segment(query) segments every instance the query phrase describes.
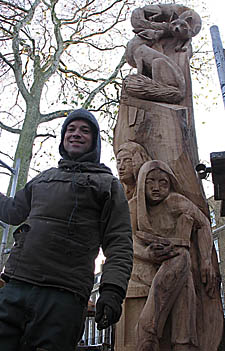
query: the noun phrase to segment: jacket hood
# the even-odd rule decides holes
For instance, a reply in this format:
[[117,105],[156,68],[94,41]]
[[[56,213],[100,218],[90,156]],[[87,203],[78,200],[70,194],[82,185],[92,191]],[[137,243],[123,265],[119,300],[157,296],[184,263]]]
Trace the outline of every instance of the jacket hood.
[[65,120],[62,126],[61,133],[61,141],[59,147],[59,152],[63,159],[66,160],[71,160],[70,156],[68,154],[64,148],[63,143],[65,134],[67,127],[72,121],[81,119],[87,121],[91,127],[93,132],[93,143],[91,151],[80,156],[74,161],[79,162],[89,162],[98,163],[100,162],[101,148],[101,142],[99,125],[96,119],[93,114],[89,111],[82,108],[72,111]]

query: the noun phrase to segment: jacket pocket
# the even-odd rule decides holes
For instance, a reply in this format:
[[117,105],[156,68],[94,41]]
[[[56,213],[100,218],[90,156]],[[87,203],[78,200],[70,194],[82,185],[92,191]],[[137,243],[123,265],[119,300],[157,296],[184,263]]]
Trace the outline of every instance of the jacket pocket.
[[20,262],[20,258],[23,251],[25,241],[30,230],[31,229],[29,225],[25,223],[21,225],[13,232],[13,236],[15,240],[12,248],[10,252],[10,255],[6,263],[4,271],[11,276],[12,275],[13,275],[16,269],[19,262]]
[[72,269],[72,267],[77,265],[77,264],[83,256],[87,256],[89,251],[89,246],[79,242],[69,237],[63,237],[59,235],[55,234],[51,234],[49,244],[49,248],[51,257],[51,261],[56,263],[62,265],[62,267],[66,266],[70,266]]

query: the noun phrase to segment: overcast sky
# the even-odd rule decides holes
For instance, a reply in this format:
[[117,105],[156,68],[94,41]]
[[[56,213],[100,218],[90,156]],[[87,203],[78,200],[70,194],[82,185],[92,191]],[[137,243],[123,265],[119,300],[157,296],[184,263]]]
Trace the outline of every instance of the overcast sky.
[[[225,113],[217,70],[215,65],[211,83],[212,83],[212,93],[208,95],[209,104],[208,102],[209,110],[205,109],[203,98],[198,105],[194,104],[194,110],[196,130],[200,161],[210,161],[210,152],[225,151]],[[225,3],[223,0],[207,0],[206,3],[211,14],[210,25],[218,25],[220,35],[224,48],[225,46],[225,27],[224,23]],[[209,181],[204,183],[204,185],[207,197],[213,195],[213,189]],[[220,95],[217,100],[217,105],[212,105],[212,100],[216,92]],[[212,51],[212,45],[210,31],[208,33],[208,37],[210,41],[210,48]],[[194,80],[193,82],[193,90],[196,88]]]

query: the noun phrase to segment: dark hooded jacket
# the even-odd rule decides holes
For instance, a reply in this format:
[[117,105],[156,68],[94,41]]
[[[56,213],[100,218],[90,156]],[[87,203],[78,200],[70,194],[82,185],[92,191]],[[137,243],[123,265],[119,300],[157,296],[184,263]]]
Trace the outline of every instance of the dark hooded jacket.
[[[0,220],[13,225],[18,225],[26,220],[27,225],[23,225],[15,231],[15,242],[2,275],[3,279],[13,278],[38,285],[59,287],[79,294],[87,300],[92,290],[94,277],[94,264],[101,245],[106,259],[103,270],[101,285],[112,284],[122,290],[125,294],[132,267],[132,244],[130,220],[128,206],[121,184],[112,174],[110,169],[99,163],[100,155],[100,136],[98,124],[93,115],[87,111],[82,109],[74,112],[65,121],[62,128],[62,137],[59,149],[63,158],[59,163],[58,168],[52,168],[43,172],[26,184],[24,188],[17,192],[14,199],[0,194]],[[75,160],[70,159],[63,146],[63,140],[67,126],[72,120],[82,118],[89,122],[93,128],[94,134],[94,143],[91,151]]]

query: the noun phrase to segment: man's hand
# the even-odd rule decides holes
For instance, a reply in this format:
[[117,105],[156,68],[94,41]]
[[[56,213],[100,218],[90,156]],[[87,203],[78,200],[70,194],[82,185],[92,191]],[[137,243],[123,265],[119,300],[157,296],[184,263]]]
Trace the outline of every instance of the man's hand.
[[117,293],[113,291],[109,290],[103,290],[101,293],[96,305],[96,313],[95,322],[96,320],[98,330],[102,330],[119,321],[122,311],[122,307],[121,305],[123,301],[122,297]]
[[178,255],[178,252],[174,251],[174,247],[173,244],[168,244],[156,243],[154,242],[150,244],[146,249],[148,253],[149,258],[153,263],[160,264],[164,261]]

